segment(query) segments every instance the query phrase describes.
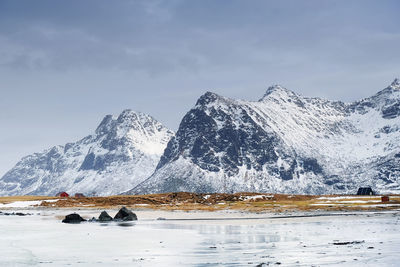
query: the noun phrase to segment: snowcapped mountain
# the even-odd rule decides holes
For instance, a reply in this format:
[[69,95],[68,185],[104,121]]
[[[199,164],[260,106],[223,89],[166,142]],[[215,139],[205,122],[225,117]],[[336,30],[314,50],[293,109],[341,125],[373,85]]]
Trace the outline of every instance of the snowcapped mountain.
[[109,195],[121,193],[135,186],[150,176],[153,172],[168,142],[174,133],[150,116],[145,114],[125,109],[117,118],[109,114],[104,118],[94,133],[74,143],[69,143],[64,146],[56,146],[41,153],[36,153],[25,157],[12,169],[0,179],[0,195],[23,195],[27,194],[38,195],[53,195],[61,191],[72,193],[80,192],[89,195]]
[[230,99],[208,92],[199,98],[194,108],[187,113],[182,120],[178,131],[169,143],[153,175],[145,181],[128,192],[134,194],[179,191],[206,192],[262,191],[267,192],[323,194],[324,193],[355,193],[359,186],[371,186],[379,192],[400,192],[400,82],[397,78],[391,85],[371,97],[352,103],[346,103],[315,98],[302,97],[278,85],[270,87],[259,101],[247,101]]

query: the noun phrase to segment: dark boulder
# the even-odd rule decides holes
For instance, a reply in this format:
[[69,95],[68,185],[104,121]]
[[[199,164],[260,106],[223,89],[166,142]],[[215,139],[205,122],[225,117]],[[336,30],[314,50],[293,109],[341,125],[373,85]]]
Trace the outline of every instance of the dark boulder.
[[70,214],[66,216],[64,220],[61,221],[64,223],[69,223],[74,224],[79,223],[83,221],[87,221],[86,220],[82,218],[79,214],[73,213],[74,214]]
[[106,222],[111,221],[114,219],[105,211],[101,212],[101,213],[98,219],[99,222]]
[[137,218],[136,214],[129,210],[125,207],[122,207],[115,216],[114,219],[115,220],[126,221],[130,221],[137,220]]

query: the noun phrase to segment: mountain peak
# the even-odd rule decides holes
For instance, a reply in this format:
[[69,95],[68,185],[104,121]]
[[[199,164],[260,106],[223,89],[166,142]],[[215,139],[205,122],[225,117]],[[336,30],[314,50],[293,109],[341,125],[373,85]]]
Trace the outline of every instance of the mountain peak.
[[[107,135],[110,141],[114,138],[123,138],[128,137],[130,143],[137,143],[158,142],[159,137],[167,136],[166,139],[169,139],[174,133],[168,129],[150,115],[140,112],[134,111],[130,109],[124,109],[118,116],[106,115],[97,128],[96,133],[97,137],[103,136]],[[146,153],[155,154],[151,151],[145,150]]]
[[118,117],[116,121],[119,125],[133,126],[134,125],[145,125],[152,124],[157,122],[153,117],[147,114],[129,109],[126,109],[122,111],[122,112]]
[[391,83],[390,87],[394,89],[400,89],[400,79],[396,78],[395,78],[393,82]]
[[110,130],[112,126],[113,120],[114,122],[114,117],[111,115],[106,115],[101,122],[95,131],[97,135],[100,135],[105,134],[110,131]]
[[204,94],[197,100],[196,105],[196,106],[201,105],[206,105],[215,102],[219,100],[224,100],[225,98],[215,93],[208,91]]
[[288,90],[282,86],[278,84],[273,84],[275,85],[271,85],[267,90],[267,94],[269,91],[273,92],[271,91],[282,90]]
[[285,96],[288,97],[292,97],[297,95],[293,92],[280,85],[276,84],[271,86],[266,90],[266,91],[262,98],[258,101],[263,101],[269,98],[281,98]]
[[[393,82],[388,86],[382,90],[376,93],[376,94],[369,98],[367,98],[367,101],[371,100],[371,99],[376,102],[378,101],[382,101],[382,103],[384,103],[388,100],[386,99],[391,99],[395,98],[398,99],[400,95],[399,96],[400,86],[400,79],[396,78],[395,78]],[[364,101],[366,100],[361,100]]]
[[122,111],[120,115],[119,115],[117,120],[120,121],[122,121],[126,119],[137,119],[140,115],[141,117],[142,113],[134,111],[130,109],[126,109]]
[[132,109],[125,109],[117,116],[119,117],[115,117],[112,115],[106,115],[103,119],[99,125],[96,130],[96,135],[101,135],[109,133],[117,124],[120,125],[133,125],[142,120],[145,118],[145,121],[149,120],[149,116],[145,114],[131,110]]

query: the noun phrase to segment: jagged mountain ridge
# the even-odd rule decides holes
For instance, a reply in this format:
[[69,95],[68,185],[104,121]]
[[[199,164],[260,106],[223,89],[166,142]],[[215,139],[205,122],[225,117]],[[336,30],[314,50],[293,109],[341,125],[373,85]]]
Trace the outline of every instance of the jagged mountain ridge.
[[137,194],[176,191],[209,192],[259,191],[264,192],[297,193],[321,194],[326,193],[354,193],[358,186],[370,185],[380,192],[400,192],[400,141],[400,82],[397,78],[391,85],[371,97],[351,103],[313,98],[302,97],[280,86],[271,86],[259,101],[234,100],[209,92],[200,97],[195,106],[184,117],[176,134],[169,143],[153,175],[128,193]]
[[142,113],[129,110],[125,110],[117,117],[107,114],[94,133],[74,143],[69,143],[64,146],[56,146],[40,153],[36,153],[25,157],[0,179],[0,195],[53,195],[61,191],[66,191],[70,193],[83,193],[87,195],[111,195],[121,193],[135,186],[150,176],[154,170],[168,142],[174,133],[150,116]]

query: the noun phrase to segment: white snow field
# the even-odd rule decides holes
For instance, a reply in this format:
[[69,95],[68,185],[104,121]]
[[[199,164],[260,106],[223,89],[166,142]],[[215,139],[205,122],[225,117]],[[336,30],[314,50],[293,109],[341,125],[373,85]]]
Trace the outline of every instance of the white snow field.
[[48,199],[46,200],[42,200],[24,201],[16,201],[5,204],[4,203],[0,203],[0,208],[26,208],[35,206],[40,204],[45,201],[46,202],[56,202],[63,199]]
[[[104,224],[87,222],[74,225],[61,223],[61,219],[72,210],[55,210],[29,209],[31,216],[10,216],[0,215],[0,266],[265,266],[269,265],[278,266],[398,266],[400,259],[400,211],[374,213],[368,212],[333,214],[317,212],[307,214],[318,217],[295,217],[304,214],[294,213],[287,216],[270,214],[259,214],[228,211],[222,212],[181,212],[135,211],[140,220],[123,228],[115,223]],[[102,210],[75,210],[85,218],[99,215]],[[112,217],[117,210],[107,210]]]

